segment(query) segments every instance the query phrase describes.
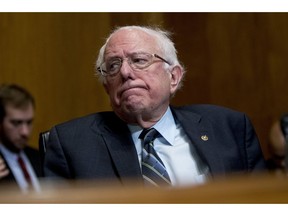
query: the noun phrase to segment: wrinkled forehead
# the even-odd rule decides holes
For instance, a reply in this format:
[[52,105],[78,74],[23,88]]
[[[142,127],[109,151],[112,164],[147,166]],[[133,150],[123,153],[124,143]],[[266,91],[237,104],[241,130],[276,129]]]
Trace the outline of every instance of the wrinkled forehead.
[[112,53],[123,52],[123,53],[142,52],[147,52],[152,53],[159,52],[159,47],[156,40],[155,36],[149,34],[141,30],[135,29],[123,29],[115,32],[110,38],[110,39],[107,44],[105,51],[105,55],[108,55]]

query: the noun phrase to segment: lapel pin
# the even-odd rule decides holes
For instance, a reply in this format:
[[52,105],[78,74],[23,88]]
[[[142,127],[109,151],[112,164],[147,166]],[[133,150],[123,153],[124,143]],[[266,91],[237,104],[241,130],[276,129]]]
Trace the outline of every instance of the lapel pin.
[[203,141],[208,141],[208,136],[206,135],[202,135],[201,138]]

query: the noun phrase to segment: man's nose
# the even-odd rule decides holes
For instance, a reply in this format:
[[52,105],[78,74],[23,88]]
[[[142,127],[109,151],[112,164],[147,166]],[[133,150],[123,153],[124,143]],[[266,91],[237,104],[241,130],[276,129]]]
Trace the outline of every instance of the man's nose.
[[129,62],[129,59],[125,58],[126,59],[123,59],[120,69],[120,71],[119,71],[122,76],[127,77],[131,74],[132,71],[133,73],[133,70]]
[[28,136],[30,135],[31,130],[31,126],[25,123],[23,123],[22,125],[21,123],[20,130],[21,135]]

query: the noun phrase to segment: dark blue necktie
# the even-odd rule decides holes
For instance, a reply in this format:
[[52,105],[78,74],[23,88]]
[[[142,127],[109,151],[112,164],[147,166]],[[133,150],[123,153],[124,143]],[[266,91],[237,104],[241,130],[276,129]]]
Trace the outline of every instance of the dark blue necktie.
[[142,167],[142,173],[145,185],[165,186],[166,185],[167,186],[171,184],[169,176],[163,163],[157,154],[154,148],[153,143],[155,139],[159,134],[157,130],[153,128],[149,128],[151,129],[144,129],[140,135],[139,138],[144,141],[143,142],[142,161],[141,163]]

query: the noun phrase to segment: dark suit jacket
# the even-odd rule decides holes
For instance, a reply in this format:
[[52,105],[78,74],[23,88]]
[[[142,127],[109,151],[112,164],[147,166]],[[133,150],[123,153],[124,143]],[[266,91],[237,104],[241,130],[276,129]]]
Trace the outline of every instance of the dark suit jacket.
[[[50,177],[55,177],[71,179],[107,179],[118,180],[123,184],[130,183],[131,178],[138,182],[142,182],[142,177],[137,155],[136,150],[126,123],[121,120],[112,112],[102,112],[73,120],[56,126],[51,129],[44,164],[44,175]],[[208,165],[210,173],[213,176],[239,172],[247,173],[265,169],[265,164],[261,149],[256,135],[252,126],[246,115],[226,108],[209,105],[195,105],[176,108],[177,107],[171,107],[173,115],[182,126],[203,161]],[[202,134],[208,136],[208,140],[204,142],[201,138]]]
[[[38,178],[39,177],[42,175],[41,172],[41,168],[39,151],[35,149],[30,147],[26,147],[24,150],[24,152],[28,158],[34,170],[34,171]],[[16,183],[15,177],[14,176],[9,166],[1,152],[0,153],[0,154],[4,160],[6,164],[6,165],[9,170],[10,171],[8,175],[1,179],[0,180],[0,184],[3,183]]]

